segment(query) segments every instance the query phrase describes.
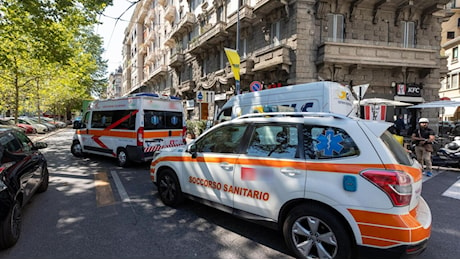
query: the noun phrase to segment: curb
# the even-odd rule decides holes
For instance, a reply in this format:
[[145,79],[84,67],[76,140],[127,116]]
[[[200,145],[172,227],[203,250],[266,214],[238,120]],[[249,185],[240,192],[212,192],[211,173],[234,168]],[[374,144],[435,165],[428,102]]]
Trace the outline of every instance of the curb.
[[36,134],[33,136],[28,136],[31,141],[35,142],[40,141],[53,135],[61,132],[67,129],[67,128],[68,127],[64,128],[57,129],[51,132],[44,134]]

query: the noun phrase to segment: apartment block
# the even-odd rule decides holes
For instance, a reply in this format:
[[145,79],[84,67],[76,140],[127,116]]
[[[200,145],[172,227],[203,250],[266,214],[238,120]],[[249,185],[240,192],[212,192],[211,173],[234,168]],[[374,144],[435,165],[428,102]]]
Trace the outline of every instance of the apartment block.
[[[451,13],[444,8],[448,0],[229,0],[143,0],[137,4],[130,26],[126,28],[123,51],[123,93],[152,92],[178,96],[183,99],[190,119],[211,119],[228,98],[236,94],[235,80],[223,48],[237,49],[240,56],[240,84],[242,92],[248,92],[251,82],[259,81],[266,88],[324,80],[336,81],[348,86],[370,84],[364,98],[377,97],[408,102],[414,104],[438,99],[441,78],[447,75],[446,57],[440,53],[441,25]],[[419,116],[407,109],[388,107],[387,120],[392,120],[394,115],[404,114],[407,120]],[[214,94],[210,102],[197,103],[197,92]]]
[[[439,98],[447,98],[451,100],[460,101],[460,86],[459,82],[460,70],[460,63],[458,59],[458,56],[460,44],[460,0],[452,0],[446,6],[446,11],[450,13],[451,17],[442,24],[442,35],[441,48],[442,46],[441,54],[447,59],[447,74],[441,78],[441,87],[439,91]],[[444,120],[449,120],[458,121],[460,117],[460,111],[457,111],[457,107],[446,107],[441,114]]]

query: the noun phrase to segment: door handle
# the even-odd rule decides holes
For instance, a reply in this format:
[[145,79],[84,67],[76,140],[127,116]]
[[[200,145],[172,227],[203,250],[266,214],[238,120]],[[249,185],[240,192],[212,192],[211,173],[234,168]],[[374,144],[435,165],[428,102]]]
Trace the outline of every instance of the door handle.
[[296,169],[290,168],[281,168],[280,170],[282,174],[283,174],[290,177],[296,176],[301,174],[301,171]]
[[221,168],[228,171],[233,170],[233,165],[230,164],[225,162],[226,163],[221,163],[220,166]]

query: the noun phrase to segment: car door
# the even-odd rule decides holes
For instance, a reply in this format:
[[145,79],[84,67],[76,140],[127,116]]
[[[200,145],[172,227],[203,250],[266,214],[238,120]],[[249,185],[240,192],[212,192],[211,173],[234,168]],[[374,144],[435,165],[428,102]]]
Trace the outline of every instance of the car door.
[[18,132],[14,132],[14,134],[21,145],[22,149],[22,152],[24,155],[23,159],[24,169],[28,173],[30,177],[28,180],[28,187],[30,191],[37,189],[41,182],[42,175],[43,157],[38,151],[38,149],[35,149],[33,143],[25,134]]
[[187,178],[190,185],[186,185],[184,191],[195,196],[230,207],[233,207],[233,193],[227,192],[233,188],[233,177],[235,162],[239,155],[240,146],[247,126],[243,125],[225,124],[216,128],[197,140],[195,144],[197,152],[196,158],[192,158],[190,162],[184,163],[184,172],[188,174]]
[[234,204],[234,208],[272,219],[277,219],[280,208],[287,201],[297,198],[303,198],[306,179],[306,170],[304,166],[304,157],[301,151],[300,152],[302,139],[299,133],[300,125],[294,123],[280,124],[274,124],[263,123],[254,125],[246,151],[239,156],[235,165],[234,184],[232,191]]

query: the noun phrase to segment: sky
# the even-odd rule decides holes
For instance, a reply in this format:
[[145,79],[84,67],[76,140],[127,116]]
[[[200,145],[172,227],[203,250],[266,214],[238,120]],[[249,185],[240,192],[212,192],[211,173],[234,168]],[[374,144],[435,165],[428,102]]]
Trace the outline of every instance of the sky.
[[[103,58],[107,61],[107,70],[108,74],[112,73],[120,66],[122,66],[122,51],[124,32],[128,25],[135,7],[135,5],[129,8],[134,0],[113,0],[113,5],[106,8],[104,12],[104,16],[100,16],[99,20],[102,24],[96,26],[95,32],[103,37],[104,43],[103,47],[105,51],[103,54]],[[117,23],[117,18],[120,18]]]

